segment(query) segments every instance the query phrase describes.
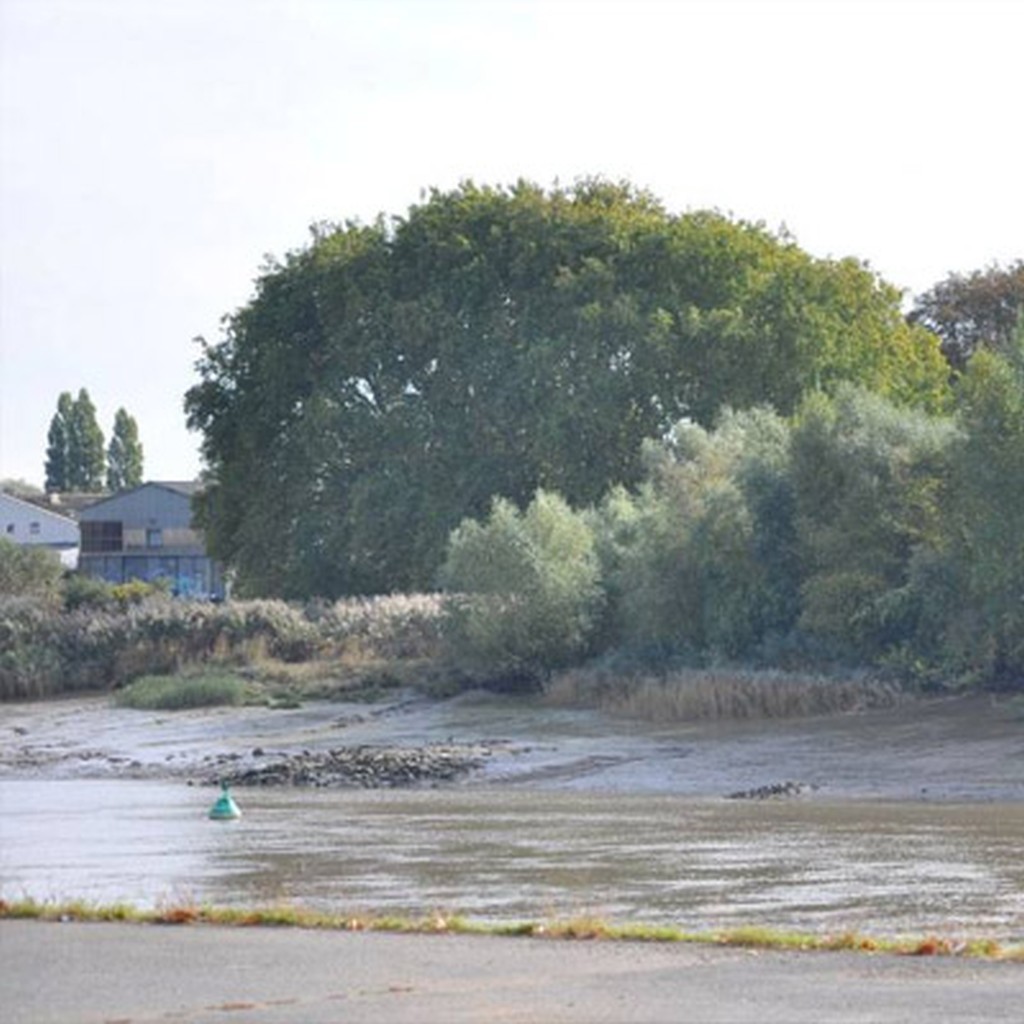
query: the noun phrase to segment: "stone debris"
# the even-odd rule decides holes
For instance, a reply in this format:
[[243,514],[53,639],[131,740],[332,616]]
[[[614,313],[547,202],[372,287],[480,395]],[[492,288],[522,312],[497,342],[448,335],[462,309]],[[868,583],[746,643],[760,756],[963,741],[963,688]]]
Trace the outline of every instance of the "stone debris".
[[342,747],[319,752],[304,751],[292,753],[254,750],[251,755],[259,763],[239,763],[239,755],[221,755],[210,759],[209,772],[201,780],[203,784],[228,784],[235,787],[258,786],[301,786],[319,788],[398,788],[453,782],[480,768],[495,753],[490,745],[433,744],[413,747],[388,747],[365,746]]
[[782,782],[763,785],[752,789],[739,791],[728,794],[727,798],[737,800],[761,800],[794,797],[799,796],[817,787],[801,782],[789,780]]

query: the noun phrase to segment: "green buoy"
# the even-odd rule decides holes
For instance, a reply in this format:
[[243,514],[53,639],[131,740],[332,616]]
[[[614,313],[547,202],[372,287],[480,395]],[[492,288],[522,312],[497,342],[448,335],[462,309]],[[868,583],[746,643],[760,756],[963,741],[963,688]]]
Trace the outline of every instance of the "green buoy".
[[226,782],[221,782],[222,792],[209,813],[209,818],[215,820],[233,820],[241,817],[241,811],[230,794]]

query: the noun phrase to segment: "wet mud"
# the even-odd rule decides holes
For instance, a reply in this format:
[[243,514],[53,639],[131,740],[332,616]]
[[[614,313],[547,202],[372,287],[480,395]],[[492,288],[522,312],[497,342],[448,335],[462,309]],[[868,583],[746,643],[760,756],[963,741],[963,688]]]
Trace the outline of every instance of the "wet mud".
[[442,702],[404,696],[372,706],[320,703],[283,711],[260,707],[157,713],[115,707],[104,697],[0,706],[0,778],[88,778],[177,779],[198,783],[382,786],[453,783],[743,798],[866,799],[1024,802],[1024,720],[1011,702],[982,697],[909,702],[897,708],[800,720],[656,725],[604,716],[596,712],[547,708],[537,701],[474,693]]

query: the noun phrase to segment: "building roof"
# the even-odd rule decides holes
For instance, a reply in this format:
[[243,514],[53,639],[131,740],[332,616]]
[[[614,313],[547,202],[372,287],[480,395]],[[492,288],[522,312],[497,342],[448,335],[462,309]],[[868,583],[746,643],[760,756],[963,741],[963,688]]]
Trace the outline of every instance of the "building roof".
[[59,511],[45,503],[16,496],[6,492],[0,492],[0,500],[26,512],[30,511],[34,514],[42,513],[44,516],[74,525],[76,520],[63,509]]
[[84,507],[92,510],[110,502],[120,500],[129,495],[145,489],[154,488],[159,488],[170,491],[183,497],[190,498],[202,489],[202,484],[196,481],[148,481],[136,487],[100,497]]
[[60,493],[49,493],[21,496],[22,500],[36,507],[58,515],[74,518],[85,508],[105,498],[105,494],[85,492],[62,492]]

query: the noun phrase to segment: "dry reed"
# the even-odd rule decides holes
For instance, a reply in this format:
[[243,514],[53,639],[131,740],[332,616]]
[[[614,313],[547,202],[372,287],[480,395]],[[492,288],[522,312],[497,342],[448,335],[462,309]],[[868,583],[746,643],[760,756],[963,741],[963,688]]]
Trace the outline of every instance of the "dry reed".
[[606,712],[647,721],[668,722],[806,717],[890,706],[899,700],[898,688],[873,679],[845,679],[769,671],[707,669],[678,671],[664,676],[613,676],[599,669],[574,669],[554,677],[545,688],[545,699],[554,706],[596,707]]

